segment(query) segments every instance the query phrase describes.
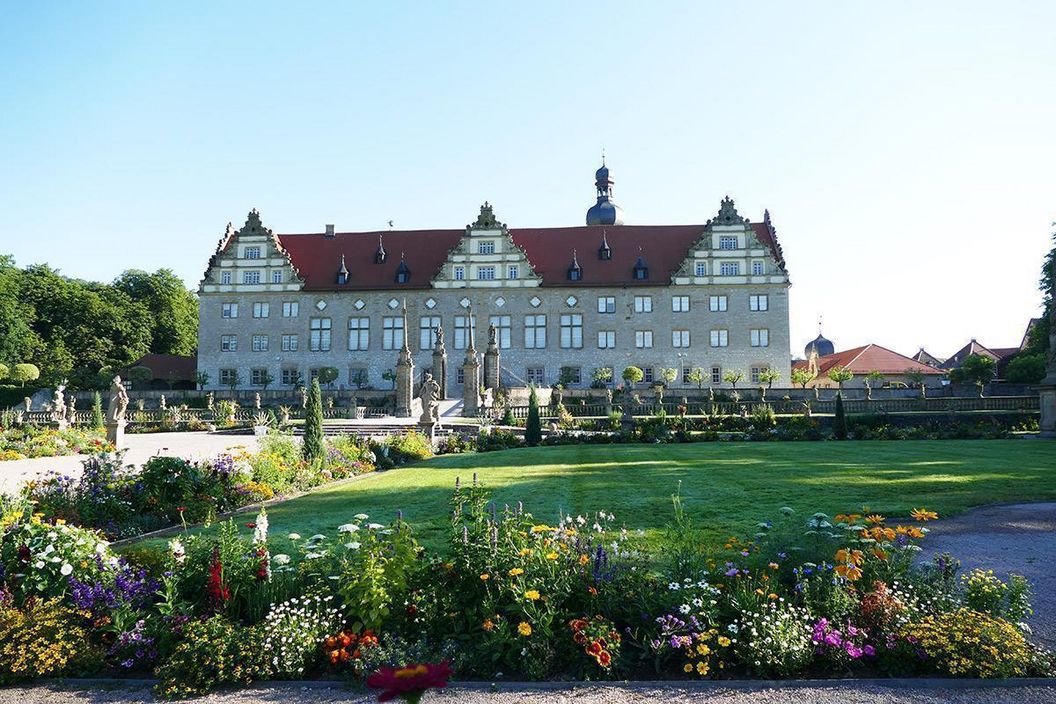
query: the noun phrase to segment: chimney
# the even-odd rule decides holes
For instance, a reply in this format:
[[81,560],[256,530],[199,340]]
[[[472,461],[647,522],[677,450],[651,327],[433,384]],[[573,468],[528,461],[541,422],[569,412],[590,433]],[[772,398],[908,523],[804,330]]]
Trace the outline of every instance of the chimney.
[[335,227],[333,223],[325,225],[326,230],[325,235],[326,238],[334,238],[335,234]]

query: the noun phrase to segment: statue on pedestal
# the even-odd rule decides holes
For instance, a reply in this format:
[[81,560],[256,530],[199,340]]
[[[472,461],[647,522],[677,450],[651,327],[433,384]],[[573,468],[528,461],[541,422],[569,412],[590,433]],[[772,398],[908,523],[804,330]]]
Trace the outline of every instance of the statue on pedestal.
[[431,373],[425,373],[419,394],[421,402],[422,412],[420,419],[420,425],[428,425],[439,421],[439,402],[440,386],[433,378]]
[[124,442],[125,417],[129,402],[127,391],[122,383],[120,376],[114,376],[109,393],[109,399],[106,417],[106,426],[107,440],[118,448],[122,446]]
[[53,393],[53,398],[51,406],[51,416],[53,421],[57,424],[60,429],[65,429],[67,424],[66,415],[66,409],[64,393],[66,386],[65,380],[57,386]]
[[256,392],[254,398],[254,405],[255,409],[260,410],[261,408],[261,396],[259,392]]
[[24,412],[29,413],[32,409],[32,397],[24,397],[23,403],[24,405]]

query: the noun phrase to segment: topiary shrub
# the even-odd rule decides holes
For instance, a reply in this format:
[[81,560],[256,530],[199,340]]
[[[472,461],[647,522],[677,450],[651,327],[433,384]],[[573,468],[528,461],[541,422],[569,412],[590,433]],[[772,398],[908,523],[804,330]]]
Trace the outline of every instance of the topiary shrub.
[[323,418],[321,396],[321,391],[318,379],[313,379],[311,386],[308,393],[302,450],[302,455],[305,460],[325,462],[326,456],[325,445],[323,435]]
[[541,422],[537,392],[533,383],[530,388],[528,412],[525,429],[525,441],[528,446],[535,446],[539,444],[542,438],[541,429]]
[[842,393],[838,393],[836,397],[835,412],[833,424],[834,437],[838,440],[847,440],[847,421],[842,397]]

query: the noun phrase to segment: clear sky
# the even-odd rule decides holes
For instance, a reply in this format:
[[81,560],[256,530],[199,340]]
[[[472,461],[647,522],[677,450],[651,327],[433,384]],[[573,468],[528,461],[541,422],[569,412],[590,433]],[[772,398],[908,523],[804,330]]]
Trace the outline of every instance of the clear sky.
[[872,341],[911,355],[922,344],[938,356],[949,355],[973,336],[991,347],[1017,345],[1029,318],[1040,310],[1039,268],[1056,220],[1056,2],[557,2],[415,3],[27,2],[0,0],[0,248],[23,264],[47,262],[69,275],[107,281],[126,268],[171,267],[194,288],[228,220],[241,225],[249,208],[260,208],[265,224],[280,232],[363,229],[463,227],[489,199],[501,220],[517,227],[579,225],[594,197],[592,179],[604,147],[629,224],[704,223],[728,193],[753,221],[769,207],[791,271],[792,349],[801,353],[823,313],[825,334],[841,349]]

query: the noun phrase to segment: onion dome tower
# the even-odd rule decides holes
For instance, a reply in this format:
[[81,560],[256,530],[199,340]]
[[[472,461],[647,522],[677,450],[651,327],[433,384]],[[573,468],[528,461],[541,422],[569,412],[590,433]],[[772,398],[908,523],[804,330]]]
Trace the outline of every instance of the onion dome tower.
[[595,173],[595,182],[597,193],[597,203],[587,210],[586,217],[586,225],[624,225],[623,211],[612,199],[612,187],[614,182],[611,178],[603,156],[602,165]]
[[835,348],[833,343],[822,335],[821,330],[821,322],[819,317],[818,330],[818,336],[814,340],[807,344],[804,350],[804,357],[810,360],[812,353],[820,357],[834,354]]

